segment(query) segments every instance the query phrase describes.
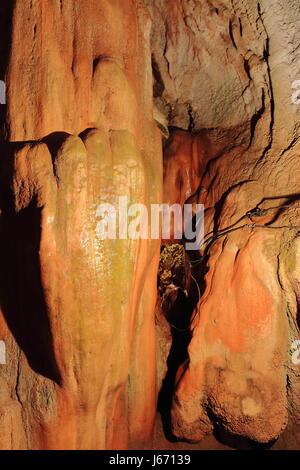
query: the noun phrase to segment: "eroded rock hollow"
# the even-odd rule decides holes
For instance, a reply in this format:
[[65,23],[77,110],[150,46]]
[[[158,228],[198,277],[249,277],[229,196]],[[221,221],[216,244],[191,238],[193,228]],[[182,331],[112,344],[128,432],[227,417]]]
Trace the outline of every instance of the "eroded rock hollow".
[[[300,52],[300,6],[298,0],[136,0],[2,0],[0,8],[1,59],[0,80],[6,84],[6,102],[1,105],[0,242],[0,340],[5,346],[5,358],[0,365],[0,449],[76,449],[215,448],[266,445],[276,448],[299,448],[300,392],[299,314],[300,294],[300,186],[299,182]],[[199,250],[184,251],[184,240],[162,237],[103,239],[99,236],[100,204],[117,205],[125,195],[129,204],[142,204],[151,212],[151,204],[192,204],[195,213],[198,204],[204,204],[204,242]]]

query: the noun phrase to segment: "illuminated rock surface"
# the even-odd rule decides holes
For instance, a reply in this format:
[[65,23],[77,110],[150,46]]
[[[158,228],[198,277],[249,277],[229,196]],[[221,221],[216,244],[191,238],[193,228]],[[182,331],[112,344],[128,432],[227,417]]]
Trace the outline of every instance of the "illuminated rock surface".
[[118,240],[101,241],[97,235],[97,208],[100,203],[116,203],[119,195],[128,196],[128,202],[150,203],[160,201],[162,190],[160,134],[152,118],[152,78],[149,35],[150,21],[146,9],[134,2],[88,1],[84,10],[79,1],[45,2],[17,2],[12,32],[12,53],[8,71],[8,123],[9,142],[2,174],[6,184],[2,200],[2,235],[6,244],[2,246],[1,301],[2,306],[1,335],[7,342],[8,364],[1,368],[1,427],[0,448],[126,448],[130,438],[142,443],[150,439],[156,410],[154,309],[156,300],[156,282],[160,241]]
[[[284,433],[276,448],[299,448],[300,370],[292,361],[292,343],[299,338],[300,271],[297,229],[273,229],[263,227],[300,226],[299,123],[300,108],[292,84],[300,78],[300,8],[297,1],[210,0],[100,0],[68,0],[51,2],[19,0],[12,12],[7,1],[1,2],[1,79],[7,83],[7,106],[1,105],[1,214],[0,339],[6,342],[7,364],[0,366],[0,449],[117,449],[149,447],[160,448],[191,448],[188,444],[166,442],[159,421],[153,438],[157,399],[162,380],[167,375],[158,401],[167,435],[195,442],[215,431],[226,444],[237,449],[243,439],[266,444]],[[184,328],[192,318],[192,333],[173,333],[172,360],[167,360],[171,344],[170,329],[164,317],[166,305],[156,293],[160,240],[99,240],[97,207],[102,203],[116,203],[119,196],[127,196],[130,203],[204,203],[205,207],[205,230],[221,236],[189,257],[193,265],[188,277],[189,300],[173,292],[170,305],[182,319]],[[198,444],[203,448],[223,448],[211,437]],[[272,210],[245,215],[257,206]],[[245,224],[252,225],[224,234],[225,227],[236,228]],[[170,412],[171,421],[166,424],[165,417]]]

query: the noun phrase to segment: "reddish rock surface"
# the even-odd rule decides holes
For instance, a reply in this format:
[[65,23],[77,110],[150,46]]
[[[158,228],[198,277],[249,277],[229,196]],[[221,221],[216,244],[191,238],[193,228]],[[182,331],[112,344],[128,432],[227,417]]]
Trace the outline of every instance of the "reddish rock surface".
[[[300,271],[299,264],[300,187],[299,182],[299,128],[300,106],[293,98],[295,81],[300,79],[299,4],[293,0],[260,1],[248,0],[87,0],[41,1],[16,1],[13,9],[7,0],[1,4],[1,58],[0,76],[7,84],[7,105],[0,110],[2,135],[1,148],[0,236],[1,256],[0,295],[0,339],[6,342],[7,363],[0,368],[0,449],[78,449],[173,448],[178,444],[166,442],[159,419],[155,424],[157,398],[164,376],[163,395],[170,409],[171,420],[167,436],[196,442],[215,431],[223,444],[216,443],[210,435],[198,448],[239,447],[244,442],[266,443],[283,434],[276,448],[299,448],[300,390],[300,368],[292,360],[292,343],[299,338]],[[116,203],[120,194],[135,204],[200,202],[205,205],[205,234],[215,235],[211,243],[191,255],[193,279],[189,277],[191,301],[187,309],[183,301],[177,311],[188,323],[187,310],[193,305],[191,332],[182,340],[166,322],[163,301],[156,295],[160,240],[99,240],[97,207],[103,202]],[[178,347],[184,350],[174,366],[170,363],[171,332],[173,342],[171,353]],[[246,215],[255,207],[269,211]],[[159,404],[161,413],[164,404],[161,393]]]
[[161,137],[153,119],[152,81],[149,14],[139,1],[97,1],[71,2],[17,2],[13,12],[11,53],[7,73],[7,135],[6,158],[2,174],[9,194],[3,195],[1,226],[4,239],[1,284],[1,336],[6,342],[8,354],[7,365],[1,367],[1,426],[0,447],[15,449],[100,449],[126,448],[131,438],[138,445],[150,440],[156,409],[156,371],[154,317],[159,240],[123,240],[101,241],[97,234],[97,208],[101,202],[117,203],[119,195],[128,196],[128,202],[150,203],[160,201],[162,189]]
[[[299,107],[292,103],[291,82],[299,75],[299,55],[287,43],[295,41],[293,11],[295,16],[299,6],[290,1],[287,6],[278,1],[269,9],[264,1],[259,4],[249,2],[154,2],[151,9],[154,19],[153,42],[156,78],[166,85],[156,97],[157,106],[163,111],[167,106],[170,125],[201,132],[193,135],[176,130],[165,153],[164,193],[166,200],[182,204],[185,200],[204,203],[206,208],[205,233],[223,234],[212,245],[201,250],[203,269],[199,271],[200,261],[196,262],[195,274],[202,288],[202,296],[198,307],[200,312],[193,321],[191,341],[188,348],[188,358],[178,371],[175,396],[173,401],[171,431],[179,438],[198,441],[214,429],[238,437],[266,443],[278,437],[290,422],[299,423],[299,370],[291,360],[291,345],[299,336],[299,283],[297,227],[299,228]],[[224,234],[223,229],[255,224],[262,225],[296,227],[296,229],[278,229],[250,226]],[[278,207],[256,217],[241,217],[257,206],[263,209]],[[284,21],[289,22],[291,29],[286,28]]]

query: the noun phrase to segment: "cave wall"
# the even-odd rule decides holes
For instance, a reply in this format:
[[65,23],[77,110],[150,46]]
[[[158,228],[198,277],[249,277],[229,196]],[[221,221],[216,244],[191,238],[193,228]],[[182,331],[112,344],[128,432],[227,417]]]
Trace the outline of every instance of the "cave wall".
[[[242,223],[278,226],[299,225],[299,106],[291,101],[293,81],[300,79],[299,36],[300,8],[297,0],[240,0],[90,0],[16,1],[11,12],[6,1],[0,6],[6,47],[0,72],[7,85],[7,102],[1,151],[1,221],[0,336],[6,343],[8,364],[0,366],[0,449],[107,449],[145,446],[151,443],[159,388],[165,374],[171,334],[157,304],[157,276],[160,240],[135,240],[100,241],[97,237],[97,208],[100,203],[116,201],[119,195],[127,195],[130,202],[152,203],[197,202],[205,204],[205,232],[216,233],[230,226],[259,204],[262,209],[278,207],[262,214],[244,218]],[[187,361],[179,367],[171,414],[171,431],[177,438],[198,441],[216,429],[263,443],[276,438],[289,426],[299,423],[299,369],[291,362],[291,343],[299,337],[299,242],[296,230],[248,226],[221,237],[206,251],[204,246],[197,257],[205,256],[203,269],[194,268],[194,274],[202,289],[198,315],[194,316]]]
[[[204,279],[195,263],[195,275],[200,283],[204,281],[203,292],[199,305],[200,313],[192,323],[192,339],[188,348],[188,358],[178,371],[176,388],[172,409],[172,431],[178,438],[198,441],[215,430],[260,442],[269,442],[278,437],[290,423],[299,423],[299,370],[291,360],[292,343],[299,338],[299,277],[297,228],[299,223],[299,108],[292,100],[292,85],[299,75],[299,6],[297,2],[234,2],[160,1],[149,2],[154,21],[152,43],[157,107],[164,113],[173,129],[165,150],[164,165],[164,199],[171,203],[197,202],[205,205],[205,233],[215,233],[216,237],[210,247],[201,250]],[[254,216],[245,215],[256,207],[269,210]],[[226,227],[234,229],[226,235],[218,236]],[[271,227],[296,227],[296,229],[271,230]],[[265,225],[269,227],[256,227],[251,224]],[[235,230],[244,224],[249,226]]]
[[28,1],[16,1],[11,20],[11,47],[6,75],[7,93],[6,138],[2,161],[1,208],[1,306],[2,310],[0,331],[7,348],[7,364],[1,367],[1,419],[0,447],[14,449],[83,449],[126,448],[131,438],[139,445],[151,436],[156,407],[156,389],[154,316],[159,240],[99,240],[97,207],[103,202],[117,203],[119,195],[128,197],[128,203],[141,202],[148,206],[162,198],[162,155],[160,134],[153,119],[152,80],[150,45],[150,17],[142,3],[137,1]]

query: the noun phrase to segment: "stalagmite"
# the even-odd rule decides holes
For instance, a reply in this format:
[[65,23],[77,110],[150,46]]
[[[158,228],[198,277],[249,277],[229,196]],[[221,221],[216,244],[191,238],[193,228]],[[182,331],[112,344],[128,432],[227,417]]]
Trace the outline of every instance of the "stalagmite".
[[[300,372],[298,359],[300,287],[300,186],[299,157],[300,5],[295,0],[142,0],[19,0],[0,4],[0,260],[0,449],[154,449],[214,448],[268,445],[277,448],[299,448]],[[184,251],[184,240],[175,240],[172,230],[169,237],[127,238],[122,218],[116,217],[116,229],[124,237],[102,240],[102,203],[119,207],[120,196],[130,204],[142,204],[150,214],[152,204],[192,204],[194,216],[197,204],[204,204],[204,242],[200,250]]]

